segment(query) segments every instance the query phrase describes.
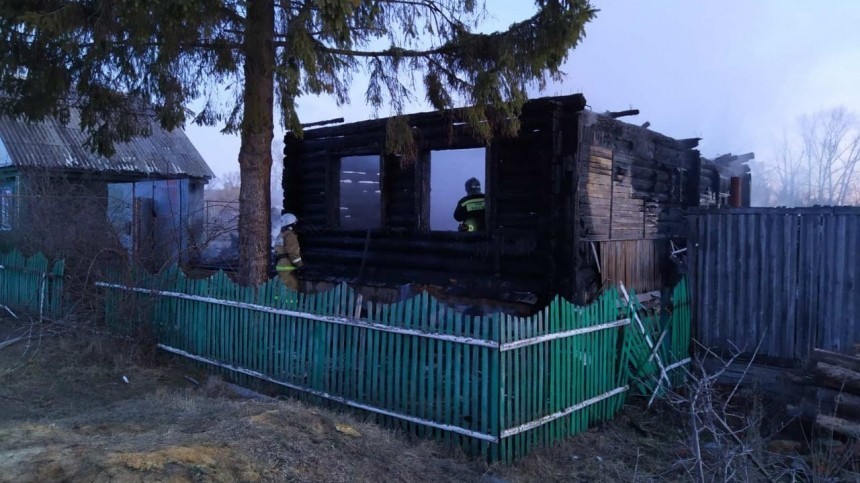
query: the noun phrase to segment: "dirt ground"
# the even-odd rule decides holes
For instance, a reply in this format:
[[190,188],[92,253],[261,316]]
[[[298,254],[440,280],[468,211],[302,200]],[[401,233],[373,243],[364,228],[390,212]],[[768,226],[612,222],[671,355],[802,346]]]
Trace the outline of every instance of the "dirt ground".
[[[44,329],[0,350],[0,481],[127,481],[216,482],[251,481],[667,481],[688,479],[676,463],[680,438],[672,427],[632,406],[626,409],[625,416],[555,446],[537,450],[515,465],[492,465],[455,453],[432,441],[410,438],[349,414],[314,407],[292,399],[254,400],[237,396],[228,385],[201,372],[178,360],[105,335],[57,333]],[[22,327],[0,319],[0,342],[24,333]]]

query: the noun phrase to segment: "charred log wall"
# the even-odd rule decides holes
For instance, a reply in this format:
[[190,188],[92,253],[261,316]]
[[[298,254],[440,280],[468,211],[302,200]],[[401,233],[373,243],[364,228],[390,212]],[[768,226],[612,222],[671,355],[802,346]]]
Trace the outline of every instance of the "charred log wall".
[[669,239],[685,237],[684,209],[695,204],[691,195],[698,188],[688,180],[699,165],[699,152],[695,150],[698,140],[675,140],[646,129],[590,112],[580,114],[580,128],[583,141],[580,148],[578,198],[581,227],[578,274],[580,286],[592,292],[601,284],[622,282],[638,291],[657,290],[671,280],[665,280],[672,268],[668,262]]
[[[567,240],[573,239],[570,220],[571,184],[561,183],[564,162],[573,167],[575,141],[568,141],[568,157],[562,161],[562,123],[557,121],[563,114],[574,123],[585,102],[581,95],[532,101],[523,108],[519,136],[508,138],[497,136],[487,151],[487,232],[481,233],[432,232],[429,228],[430,150],[483,147],[455,113],[426,113],[408,117],[418,146],[419,158],[413,163],[403,163],[399,157],[384,154],[387,120],[375,120],[307,131],[301,141],[287,135],[285,155],[285,209],[296,213],[305,226],[301,237],[304,257],[308,264],[307,277],[315,279],[392,286],[409,283],[441,285],[451,294],[535,304],[559,292],[558,282],[573,264]],[[341,230],[338,225],[339,159],[356,155],[375,155],[381,157],[381,187],[382,227],[369,230]],[[567,126],[571,139],[576,137],[576,128]]]

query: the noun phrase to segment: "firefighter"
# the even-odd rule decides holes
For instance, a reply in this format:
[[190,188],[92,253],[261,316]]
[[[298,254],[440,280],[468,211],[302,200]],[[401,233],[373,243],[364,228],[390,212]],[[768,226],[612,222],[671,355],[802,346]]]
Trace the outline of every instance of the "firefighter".
[[460,200],[457,205],[453,216],[455,220],[460,222],[459,231],[468,232],[484,231],[486,222],[485,219],[485,195],[482,193],[480,181],[473,177],[466,181],[465,188],[467,195]]
[[286,287],[294,291],[298,291],[298,280],[295,272],[304,266],[301,256],[300,247],[297,236],[294,230],[295,226],[298,221],[296,216],[290,213],[286,213],[281,216],[281,232],[278,238],[278,242],[275,246],[276,264],[276,271]]

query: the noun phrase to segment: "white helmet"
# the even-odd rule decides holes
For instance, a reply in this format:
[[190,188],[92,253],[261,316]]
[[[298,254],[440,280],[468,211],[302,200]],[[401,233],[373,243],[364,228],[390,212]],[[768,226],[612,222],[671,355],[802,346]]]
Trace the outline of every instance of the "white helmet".
[[287,227],[297,223],[298,221],[297,217],[291,213],[285,213],[281,215],[281,226],[283,227]]

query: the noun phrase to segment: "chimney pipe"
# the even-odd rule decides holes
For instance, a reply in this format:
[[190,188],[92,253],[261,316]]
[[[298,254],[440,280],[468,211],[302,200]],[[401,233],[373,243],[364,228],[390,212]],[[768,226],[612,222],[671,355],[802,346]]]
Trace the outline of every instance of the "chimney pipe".
[[730,182],[729,205],[734,208],[739,208],[743,206],[742,185],[742,178],[735,176],[736,177],[731,177]]

